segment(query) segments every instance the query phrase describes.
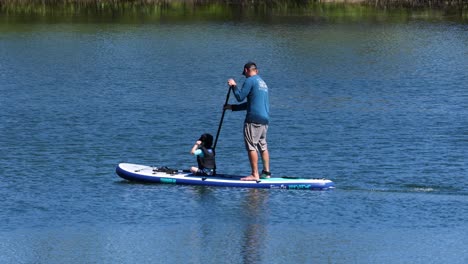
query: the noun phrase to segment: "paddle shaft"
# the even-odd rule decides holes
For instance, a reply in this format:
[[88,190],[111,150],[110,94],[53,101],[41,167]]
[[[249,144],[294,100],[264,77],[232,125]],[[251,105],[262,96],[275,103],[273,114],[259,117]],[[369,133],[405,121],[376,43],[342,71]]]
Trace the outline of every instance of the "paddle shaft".
[[231,91],[231,87],[229,87],[226,97],[225,104],[223,105],[223,110],[220,122],[219,123],[219,124],[215,140],[213,147],[213,149],[215,149],[217,144],[218,139],[221,129],[225,113],[226,109],[224,109],[224,106],[225,105],[228,103]]

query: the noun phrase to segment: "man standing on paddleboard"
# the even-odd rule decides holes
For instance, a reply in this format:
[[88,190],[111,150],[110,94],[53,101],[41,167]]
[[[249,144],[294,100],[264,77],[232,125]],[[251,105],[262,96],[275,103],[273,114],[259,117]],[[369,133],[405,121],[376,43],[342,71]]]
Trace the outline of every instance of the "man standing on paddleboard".
[[[268,88],[266,84],[258,74],[257,65],[253,62],[249,62],[245,64],[242,74],[247,78],[241,88],[238,88],[236,82],[232,79],[228,79],[228,84],[231,88],[238,102],[241,102],[247,98],[247,102],[236,105],[225,104],[224,108],[234,111],[240,111],[245,110],[247,111],[244,123],[244,139],[252,171],[250,176],[245,177],[240,179],[248,181],[258,180],[261,178],[270,178],[269,155],[266,139],[269,121],[269,99]],[[263,169],[261,174],[259,174],[258,167],[258,152],[260,152],[263,165]]]

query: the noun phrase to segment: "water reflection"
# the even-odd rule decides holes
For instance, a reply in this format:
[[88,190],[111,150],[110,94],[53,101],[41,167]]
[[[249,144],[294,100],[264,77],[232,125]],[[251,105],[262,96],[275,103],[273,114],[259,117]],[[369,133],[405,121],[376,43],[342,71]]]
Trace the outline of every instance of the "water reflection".
[[189,242],[196,252],[205,252],[193,257],[203,263],[217,263],[213,260],[230,260],[236,263],[262,263],[266,260],[263,259],[268,242],[267,233],[267,217],[269,214],[269,207],[268,202],[271,194],[267,190],[255,189],[235,190],[220,188],[201,187],[192,189],[197,209],[195,209],[197,222],[195,229],[191,229]]
[[264,252],[266,237],[266,212],[268,209],[267,205],[268,201],[268,193],[260,189],[248,189],[242,208],[244,209],[245,223],[242,239],[242,257],[243,263],[262,263],[262,253]]
[[48,3],[33,1],[8,1],[0,6],[0,22],[36,21],[47,22],[65,21],[70,22],[104,22],[145,23],[154,21],[161,22],[222,20],[227,21],[239,21],[252,20],[270,23],[277,21],[283,22],[306,18],[317,20],[337,21],[369,19],[375,21],[387,20],[398,21],[406,21],[414,18],[423,19],[446,19],[462,21],[468,19],[467,5],[449,5],[444,8],[402,8],[398,6],[390,8],[366,5],[326,3],[316,3],[312,1],[294,0],[280,0],[278,1],[251,1],[247,4],[231,3],[212,1],[201,2],[197,1],[157,1],[153,2],[149,1],[141,2],[129,1],[84,1],[80,2],[66,1],[62,3]]

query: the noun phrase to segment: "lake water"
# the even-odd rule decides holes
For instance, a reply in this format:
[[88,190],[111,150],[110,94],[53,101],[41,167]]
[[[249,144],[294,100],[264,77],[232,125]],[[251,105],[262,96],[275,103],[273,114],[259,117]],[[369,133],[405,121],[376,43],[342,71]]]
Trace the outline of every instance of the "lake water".
[[[131,22],[109,21],[1,21],[0,26],[0,152],[0,263],[468,263],[468,25],[455,22],[411,19],[403,21],[349,20],[341,21],[294,17],[275,20],[207,20]],[[237,189],[128,183],[114,173],[119,162],[187,168],[197,163],[188,153],[195,140],[204,132],[216,134],[227,90],[226,80],[232,77],[242,84],[241,65],[250,60],[256,61],[261,75],[270,88],[272,118],[268,137],[273,175],[329,178],[335,182],[336,190],[321,192]],[[250,171],[242,140],[243,112],[226,112],[217,148],[218,171],[247,175]]]

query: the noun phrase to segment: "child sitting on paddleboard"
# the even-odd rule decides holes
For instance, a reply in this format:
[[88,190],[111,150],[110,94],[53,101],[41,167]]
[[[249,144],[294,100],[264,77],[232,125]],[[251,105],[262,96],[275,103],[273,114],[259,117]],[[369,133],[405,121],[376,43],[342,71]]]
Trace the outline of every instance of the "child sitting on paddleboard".
[[194,175],[201,176],[214,176],[216,173],[215,152],[212,148],[213,141],[213,137],[211,134],[205,133],[197,140],[195,144],[192,148],[190,152],[191,154],[196,156],[197,158],[198,167],[191,167],[191,171]]

